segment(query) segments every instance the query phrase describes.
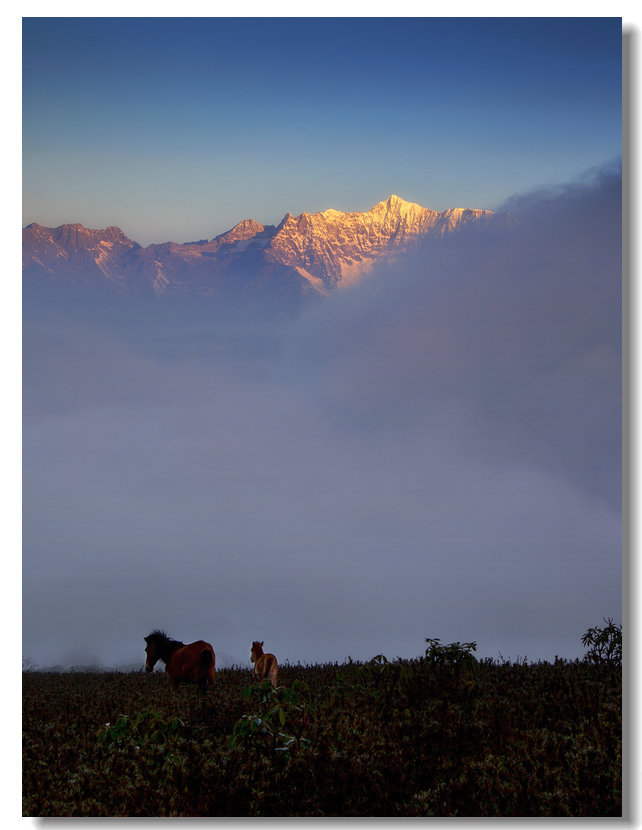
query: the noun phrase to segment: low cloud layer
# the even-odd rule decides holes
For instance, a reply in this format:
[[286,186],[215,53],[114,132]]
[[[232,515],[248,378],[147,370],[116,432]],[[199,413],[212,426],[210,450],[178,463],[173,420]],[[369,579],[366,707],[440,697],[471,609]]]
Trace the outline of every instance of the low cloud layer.
[[287,324],[174,322],[150,316],[126,323],[105,311],[90,317],[69,311],[25,311],[23,654],[40,665],[100,662],[111,666],[143,661],[143,636],[156,626],[185,641],[202,638],[212,641],[220,664],[248,663],[250,642],[260,639],[283,660],[314,662],[423,654],[424,638],[477,641],[480,656],[540,659],[582,656],[581,635],[605,616],[621,617],[621,175],[609,168],[583,183],[510,200],[518,224],[494,238],[464,235],[380,271]]

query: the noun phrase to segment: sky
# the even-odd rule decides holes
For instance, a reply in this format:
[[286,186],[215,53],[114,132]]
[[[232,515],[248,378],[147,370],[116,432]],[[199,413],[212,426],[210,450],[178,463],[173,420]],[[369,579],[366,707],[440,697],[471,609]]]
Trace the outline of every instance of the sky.
[[478,656],[532,660],[582,656],[581,635],[608,616],[622,620],[621,381],[621,21],[212,19],[136,19],[26,20],[23,44],[23,223],[117,225],[139,243],[211,238],[244,218],[276,224],[287,211],[365,210],[392,193],[435,210],[461,206],[511,210],[520,223],[509,243],[488,235],[386,267],[288,323],[186,322],[147,313],[123,320],[114,306],[26,308],[23,323],[23,655],[37,664],[143,665],[143,637],[158,626],[184,642],[203,638],[213,643],[219,665],[248,665],[250,642],[259,639],[282,660],[316,662],[420,656],[427,638],[478,643]]
[[621,154],[621,20],[617,18],[125,18],[25,17],[23,24],[23,226],[32,222],[47,226],[78,222],[93,229],[115,225],[140,244],[213,238],[247,217],[265,224],[278,224],[287,212],[364,211],[393,194],[434,210],[462,207],[494,209],[511,194],[567,180]]

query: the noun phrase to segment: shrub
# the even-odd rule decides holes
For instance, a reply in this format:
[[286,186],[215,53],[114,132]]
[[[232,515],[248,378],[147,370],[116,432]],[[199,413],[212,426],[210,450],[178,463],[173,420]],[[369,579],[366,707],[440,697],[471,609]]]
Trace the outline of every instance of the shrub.
[[606,664],[610,666],[622,666],[622,626],[614,624],[612,618],[602,618],[607,625],[603,628],[594,627],[588,630],[582,638],[583,646],[591,646],[583,659],[594,664]]
[[476,642],[469,642],[465,643],[457,642],[442,646],[440,640],[427,638],[424,642],[429,643],[424,655],[429,665],[445,669],[452,675],[458,679],[462,674],[471,678],[475,675],[477,667],[477,661],[472,652],[476,650]]

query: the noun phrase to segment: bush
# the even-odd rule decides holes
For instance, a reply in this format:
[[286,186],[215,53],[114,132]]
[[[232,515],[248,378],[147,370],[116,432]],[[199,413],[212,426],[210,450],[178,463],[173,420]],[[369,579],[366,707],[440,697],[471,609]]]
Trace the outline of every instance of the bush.
[[602,618],[607,625],[603,628],[590,628],[582,638],[583,646],[590,646],[589,650],[583,660],[595,664],[604,664],[614,667],[619,667],[622,663],[622,626],[614,624],[612,618]]
[[453,667],[461,667],[466,666],[474,669],[477,662],[472,652],[476,650],[476,642],[465,643],[457,642],[447,645],[442,646],[440,640],[427,638],[424,642],[428,643],[428,647],[425,652],[428,662],[434,665],[447,665]]

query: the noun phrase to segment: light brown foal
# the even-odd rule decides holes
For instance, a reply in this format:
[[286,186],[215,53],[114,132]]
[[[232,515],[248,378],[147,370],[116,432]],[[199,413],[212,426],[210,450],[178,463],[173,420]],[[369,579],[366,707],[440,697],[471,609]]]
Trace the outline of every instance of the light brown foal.
[[272,653],[263,653],[263,642],[254,641],[251,648],[251,655],[250,659],[253,664],[253,674],[257,681],[260,682],[267,678],[269,679],[275,689],[277,685],[278,666],[276,658]]

